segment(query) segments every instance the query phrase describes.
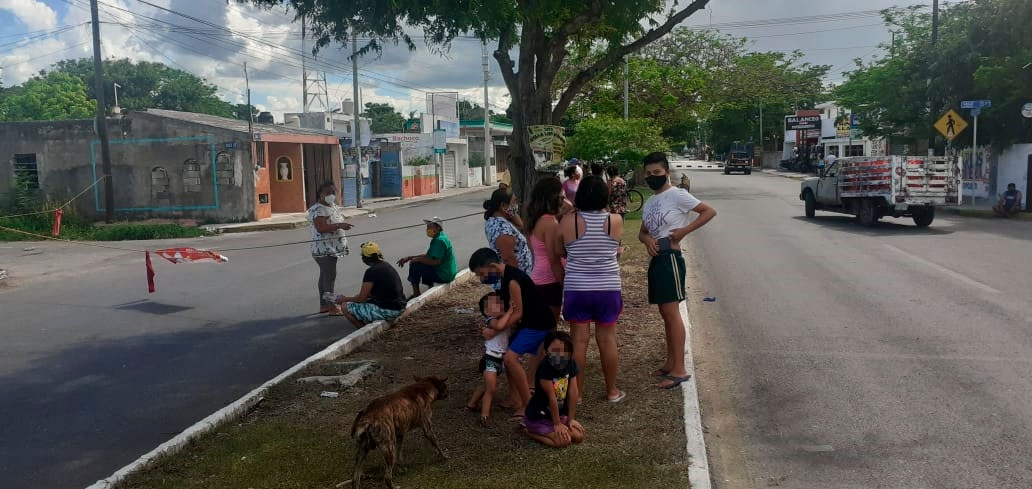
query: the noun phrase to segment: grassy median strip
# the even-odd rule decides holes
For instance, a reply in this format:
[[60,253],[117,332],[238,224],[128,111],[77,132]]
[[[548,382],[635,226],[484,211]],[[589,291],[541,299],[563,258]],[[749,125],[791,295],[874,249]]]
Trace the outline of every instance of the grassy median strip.
[[[448,376],[451,397],[434,405],[434,430],[451,459],[441,462],[418,431],[407,435],[402,452],[403,473],[397,474],[394,481],[405,489],[532,488],[686,488],[688,484],[681,392],[656,390],[650,374],[664,359],[663,325],[655,308],[648,305],[644,284],[647,256],[635,238],[640,221],[628,221],[624,240],[629,246],[623,260],[625,312],[618,331],[621,359],[619,386],[629,394],[621,404],[606,403],[596,346],[589,350],[584,401],[576,413],[588,433],[584,444],[563,450],[543,448],[518,432],[516,423],[507,421],[510,412],[495,405],[490,427],[478,426],[478,415],[466,412],[463,406],[481,378],[476,368],[484,346],[476,334],[476,302],[489,289],[475,282],[462,285],[403,320],[383,336],[348,357],[347,361],[372,360],[382,367],[356,386],[341,392],[338,398],[321,398],[319,392],[333,388],[289,381],[273,388],[268,398],[247,416],[198,440],[179,454],[164,459],[122,483],[119,487],[144,489],[201,488],[307,489],[332,488],[351,477],[355,445],[348,435],[355,414],[372,399],[411,382],[414,375]],[[382,487],[382,455],[376,451],[367,458],[363,487]],[[325,366],[314,366],[297,377],[322,374]]]

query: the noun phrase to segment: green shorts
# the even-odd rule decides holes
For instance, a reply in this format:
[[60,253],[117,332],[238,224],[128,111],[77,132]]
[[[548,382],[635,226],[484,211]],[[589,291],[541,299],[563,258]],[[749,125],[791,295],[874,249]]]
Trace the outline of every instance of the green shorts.
[[346,310],[359,321],[365,324],[381,320],[386,321],[392,321],[398,317],[404,311],[398,310],[390,310],[382,308],[371,303],[362,303],[348,302],[346,305]]
[[648,270],[648,295],[650,304],[678,303],[685,300],[686,296],[685,280],[686,276],[686,268],[684,259],[680,250],[666,250],[651,259]]

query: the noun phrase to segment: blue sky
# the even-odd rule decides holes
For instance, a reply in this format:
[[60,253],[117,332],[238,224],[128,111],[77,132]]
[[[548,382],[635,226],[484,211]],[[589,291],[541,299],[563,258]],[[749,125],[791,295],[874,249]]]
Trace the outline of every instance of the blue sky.
[[[300,29],[284,12],[261,11],[248,6],[222,0],[155,0],[151,3],[222,26],[238,34],[232,35],[132,0],[100,0],[104,55],[160,62],[196,73],[218,86],[224,99],[244,102],[243,62],[249,67],[253,103],[278,115],[301,109]],[[877,16],[862,13],[899,4],[930,3],[907,0],[711,0],[710,8],[690,18],[685,24],[697,26],[715,25],[728,34],[753,38],[751,50],[802,50],[809,62],[835,66],[831,82],[841,79],[840,72],[852,66],[852,58],[880,55],[877,45],[887,41],[890,35]],[[60,59],[91,56],[88,4],[86,0],[0,0],[0,63],[4,85],[16,84]],[[463,98],[482,102],[481,47],[475,40],[457,40],[445,58],[431,53],[424,47],[412,53],[402,47],[386,49],[381,58],[359,61],[363,102],[390,102],[403,112],[424,109],[427,91],[440,90],[458,91]],[[331,45],[309,64],[318,72],[325,72],[330,99],[351,99],[351,73],[347,53]],[[505,107],[508,98],[492,58],[491,95],[494,108]],[[780,22],[776,25],[742,25],[755,20],[784,19],[791,17],[802,18],[799,22]],[[834,15],[823,20],[812,16]]]

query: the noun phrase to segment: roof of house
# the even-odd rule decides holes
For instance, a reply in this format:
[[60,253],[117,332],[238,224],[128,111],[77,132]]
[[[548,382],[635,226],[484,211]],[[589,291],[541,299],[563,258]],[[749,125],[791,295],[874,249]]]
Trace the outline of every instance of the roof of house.
[[[243,133],[248,133],[248,124],[246,120],[241,120],[196,113],[157,109],[146,109],[144,113],[160,117],[188,122]],[[254,133],[269,134],[291,134],[311,136],[313,135],[339,137],[332,132],[322,130],[297,128],[282,125],[253,123],[253,129]]]

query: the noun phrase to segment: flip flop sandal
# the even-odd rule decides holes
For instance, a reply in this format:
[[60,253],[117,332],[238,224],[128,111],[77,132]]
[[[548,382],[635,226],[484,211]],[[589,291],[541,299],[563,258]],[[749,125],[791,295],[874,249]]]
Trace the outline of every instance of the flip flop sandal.
[[480,416],[479,421],[481,426],[486,427],[490,427],[489,417],[485,416]]
[[656,386],[659,388],[665,390],[670,390],[675,388],[679,386],[683,383],[688,381],[692,377],[689,375],[682,377],[676,377],[668,374],[661,377],[661,379],[672,382],[671,384],[666,386]]
[[608,403],[615,404],[622,402],[626,397],[627,395],[625,391],[620,391],[619,395],[615,398],[608,398],[607,396],[606,400]]

